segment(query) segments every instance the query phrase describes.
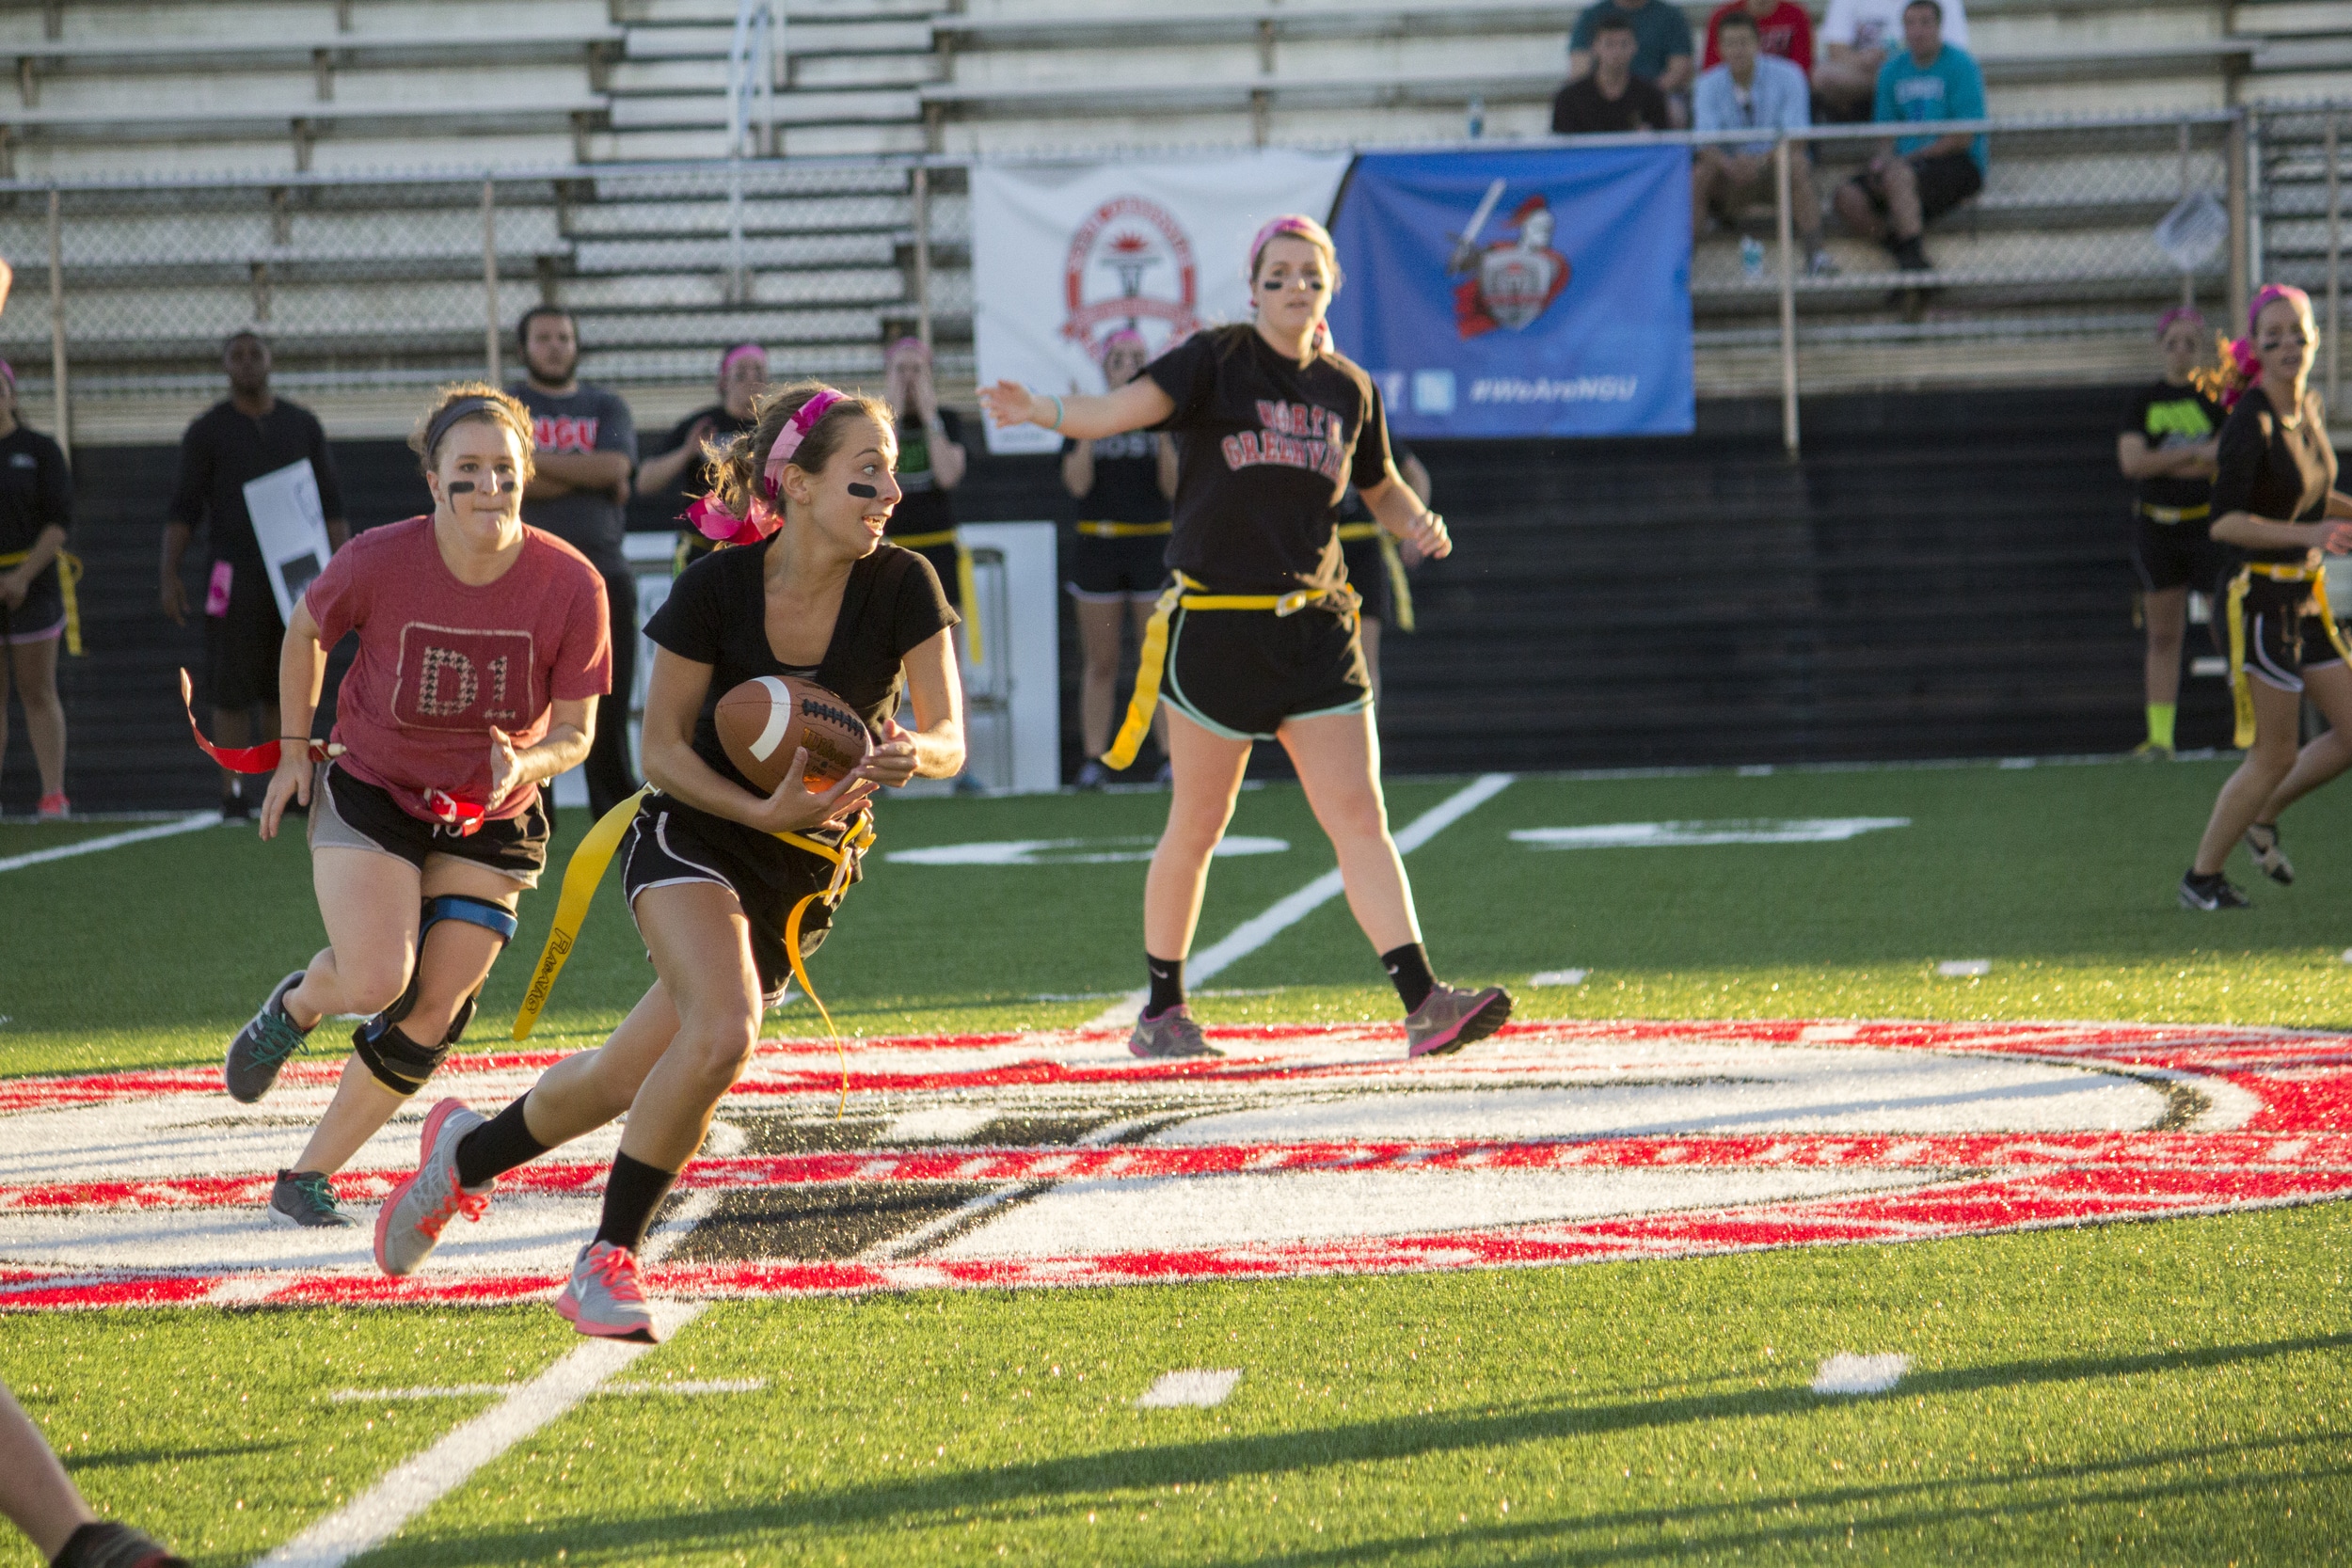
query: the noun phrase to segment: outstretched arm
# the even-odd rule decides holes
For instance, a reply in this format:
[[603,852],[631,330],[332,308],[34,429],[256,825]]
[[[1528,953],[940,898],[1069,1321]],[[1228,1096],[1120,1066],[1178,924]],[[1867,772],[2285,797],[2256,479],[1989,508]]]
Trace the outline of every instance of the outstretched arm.
[[1034,393],[1017,382],[1006,380],[979,389],[979,399],[993,422],[999,429],[1030,422],[1079,439],[1096,439],[1158,424],[1175,412],[1175,403],[1158,384],[1144,375],[1106,394],[1068,396]]
[[1438,560],[1451,553],[1451,539],[1441,516],[1429,510],[1399,475],[1392,460],[1381,483],[1360,492],[1362,499],[1384,529],[1422,556]]

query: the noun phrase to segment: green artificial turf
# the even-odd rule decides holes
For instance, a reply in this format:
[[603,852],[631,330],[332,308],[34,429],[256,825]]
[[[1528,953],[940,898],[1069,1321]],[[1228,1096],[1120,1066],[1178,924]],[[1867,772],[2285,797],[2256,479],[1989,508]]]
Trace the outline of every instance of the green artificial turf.
[[[388,1563],[1407,1562],[1729,1560],[2311,1562],[2337,1556],[2352,1516],[2352,1330],[2344,1314],[2352,1215],[2329,1207],[1926,1243],[1525,1271],[1138,1289],[715,1304],[630,1378],[766,1378],[759,1393],[592,1400],[492,1464],[367,1561]],[[1520,781],[1409,858],[1432,956],[1448,977],[1518,984],[1537,970],[1587,969],[1579,987],[1523,990],[1518,1016],[2089,1018],[2352,1024],[2352,795],[2324,790],[2286,818],[2299,881],[2278,889],[2233,863],[2256,908],[2222,917],[2182,912],[2172,895],[2226,763]],[[458,1311],[191,1310],[0,1316],[0,1369],[102,1507],[142,1520],[209,1565],[249,1561],[485,1405],[484,1400],[336,1404],[334,1389],[528,1379],[576,1342],[545,1306]],[[272,983],[322,942],[301,845],[222,828],[2,873],[0,1074],[210,1062]],[[946,868],[874,863],[815,968],[843,1026],[865,1034],[1070,1025],[1136,981],[1141,863]],[[1212,1022],[1394,1018],[1395,999],[1338,900],[1212,981],[1198,1009]],[[1164,796],[890,801],[884,848],[1008,839],[1149,840]],[[1626,821],[1905,816],[1912,825],[1836,844],[1547,851],[1512,842],[1511,830]],[[1201,945],[1327,870],[1331,856],[1295,788],[1245,794],[1232,832],[1288,840],[1288,851],[1216,863]],[[561,1048],[594,1043],[651,978],[611,878],[534,1041]],[[465,1049],[499,1047],[555,901],[533,895]],[[1838,1401],[1804,1390],[1824,1355],[1907,1354],[1915,1368],[1895,1394]],[[1163,1370],[1239,1367],[1234,1397],[1216,1411],[1136,1411],[1131,1402]],[[1463,780],[1391,786],[1398,824],[1452,795]],[[8,824],[0,857],[90,832]],[[1944,958],[1990,958],[1983,978],[1938,976]],[[772,1032],[814,1032],[804,1004],[770,1021]],[[557,861],[587,823],[568,813]],[[0,1565],[32,1561],[9,1537]]]

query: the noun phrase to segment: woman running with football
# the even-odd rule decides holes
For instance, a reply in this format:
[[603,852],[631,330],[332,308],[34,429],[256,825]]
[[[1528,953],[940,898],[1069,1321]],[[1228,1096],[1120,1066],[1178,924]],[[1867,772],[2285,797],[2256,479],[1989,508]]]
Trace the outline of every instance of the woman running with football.
[[1501,987],[1468,991],[1438,983],[1425,956],[1406,873],[1387,827],[1368,678],[1335,527],[1336,503],[1352,481],[1381,526],[1428,558],[1451,550],[1446,527],[1401,481],[1392,464],[1380,397],[1366,372],[1330,348],[1323,319],[1340,277],[1331,238],[1314,219],[1288,214],[1261,229],[1248,257],[1255,322],[1200,332],[1109,394],[1063,398],[1001,381],[979,395],[1000,427],[1029,421],[1083,440],[1152,427],[1176,435],[1181,463],[1168,562],[1178,576],[1156,609],[1136,699],[1108,762],[1123,767],[1160,697],[1167,701],[1174,795],[1147,880],[1144,936],[1151,993],[1129,1045],[1141,1057],[1216,1055],[1185,1005],[1182,970],[1200,915],[1209,860],[1232,816],[1253,742],[1276,738],[1285,747],[1338,859],[1351,911],[1379,954],[1405,1006],[1408,1056],[1448,1053],[1490,1034],[1508,1019],[1512,999]]
[[[405,1276],[421,1264],[454,1214],[481,1217],[498,1175],[627,1114],[596,1234],[581,1249],[557,1307],[582,1334],[651,1341],[657,1332],[639,1282],[637,1252],[657,1208],[703,1140],[717,1104],[750,1061],[764,1008],[781,1000],[792,965],[785,942],[792,911],[805,910],[799,952],[813,952],[830,912],[821,896],[844,884],[867,836],[855,820],[876,787],[956,774],[963,757],[952,628],[959,621],[928,561],[882,538],[898,491],[893,422],[881,403],[803,382],[762,399],[755,429],[736,438],[711,465],[712,503],[744,523],[739,544],[690,565],[645,630],[657,647],[644,728],[644,766],[651,784],[622,847],[624,888],[658,979],[603,1046],[564,1059],[492,1119],[446,1099],[425,1119],[418,1172],[392,1194],[377,1221],[376,1259],[386,1273]],[[865,761],[822,791],[804,787],[809,753],[801,749],[772,792],[755,787],[727,753],[715,716],[723,695],[762,676],[808,679],[844,700],[880,739]],[[902,689],[911,696],[916,729],[893,721]]]
[[[242,1103],[260,1101],[320,1022],[331,1014],[365,1015],[332,1101],[294,1165],[278,1173],[267,1209],[275,1224],[347,1227],[329,1180],[431,1076],[466,1027],[493,959],[513,935],[518,894],[538,884],[549,831],[539,785],[585,757],[612,666],[604,591],[594,567],[573,547],[520,522],[518,500],[532,473],[532,420],[514,398],[484,384],[445,388],[412,438],[434,504],[432,513],[356,535],[305,592],[283,639],[279,676],[284,730],[259,825],[262,838],[274,837],[291,802],[305,804],[316,896],[330,945],[281,982],[228,1049],[225,1086]],[[315,771],[310,736],[330,646],[356,630],[360,650],[341,686],[334,736],[343,750]]]
[[[2230,850],[2243,838],[2261,870],[2281,883],[2294,878],[2280,847],[2276,821],[2285,807],[2352,766],[2352,667],[2326,595],[2320,555],[2352,552],[2352,498],[2335,488],[2338,467],[2321,399],[2307,385],[2318,336],[2308,295],[2299,289],[2273,284],[2258,292],[2249,316],[2249,338],[2230,344],[2214,385],[2230,414],[2218,436],[2210,537],[2237,548],[2245,563],[2228,589],[2227,610],[2238,743],[2245,759],[2221,788],[2178,896],[2184,908],[2210,911],[2244,907],[2249,900],[2222,873]],[[2328,732],[2299,748],[2301,704],[2306,691],[2329,723]]]

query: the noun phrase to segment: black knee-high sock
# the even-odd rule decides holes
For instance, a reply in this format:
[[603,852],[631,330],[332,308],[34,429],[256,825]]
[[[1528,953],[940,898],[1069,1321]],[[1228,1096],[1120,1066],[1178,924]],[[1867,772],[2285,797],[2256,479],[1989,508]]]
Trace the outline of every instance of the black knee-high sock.
[[676,1173],[664,1171],[618,1152],[608,1179],[600,1224],[595,1240],[634,1251],[638,1248],[658,1207],[676,1180]]
[[1170,1008],[1184,1005],[1185,997],[1183,974],[1184,959],[1163,959],[1147,955],[1146,961],[1150,983],[1150,995],[1145,1011],[1155,1017],[1165,1013]]
[[1422,943],[1411,942],[1379,955],[1381,961],[1396,989],[1407,1014],[1416,1011],[1435,988],[1436,984]]
[[468,1132],[455,1148],[455,1162],[460,1183],[476,1188],[548,1151],[548,1147],[538,1142],[529,1130],[525,1113],[526,1094],[506,1106],[495,1117]]

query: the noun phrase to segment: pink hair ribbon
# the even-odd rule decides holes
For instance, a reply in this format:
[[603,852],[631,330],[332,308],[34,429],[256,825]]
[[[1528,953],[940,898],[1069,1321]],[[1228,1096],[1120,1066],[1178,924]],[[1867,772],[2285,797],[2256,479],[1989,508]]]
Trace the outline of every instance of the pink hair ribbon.
[[787,420],[773,443],[764,467],[760,485],[763,494],[753,499],[746,515],[735,515],[714,494],[702,497],[689,510],[685,516],[704,536],[723,545],[755,544],[775,532],[782,520],[772,502],[778,495],[782,471],[827,411],[844,400],[846,395],[832,388],[820,388]]

